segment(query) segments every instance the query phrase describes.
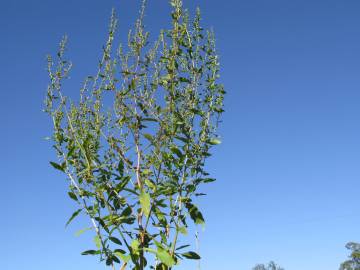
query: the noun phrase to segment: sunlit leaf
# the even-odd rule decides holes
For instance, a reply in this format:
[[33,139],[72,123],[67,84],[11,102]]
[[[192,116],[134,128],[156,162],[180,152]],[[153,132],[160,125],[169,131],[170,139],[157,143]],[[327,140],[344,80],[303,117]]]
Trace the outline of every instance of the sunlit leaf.
[[98,235],[96,235],[93,240],[94,240],[94,242],[97,248],[100,249],[101,247],[101,241]]
[[174,259],[173,258],[170,254],[170,253],[165,250],[161,249],[158,249],[157,252],[157,256],[160,261],[169,267],[172,267],[175,263]]
[[209,140],[209,144],[214,145],[222,144],[220,143],[222,142],[218,139],[214,138]]
[[150,212],[150,196],[147,192],[143,191],[142,191],[139,198],[140,204],[145,216],[149,216]]

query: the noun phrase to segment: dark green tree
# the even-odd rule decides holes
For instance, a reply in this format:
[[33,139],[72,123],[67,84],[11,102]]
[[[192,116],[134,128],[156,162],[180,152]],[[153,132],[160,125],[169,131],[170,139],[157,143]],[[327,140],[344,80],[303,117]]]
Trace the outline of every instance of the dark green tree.
[[94,235],[94,248],[84,251],[82,255],[97,255],[109,266],[115,269],[116,262],[120,264],[122,269],[171,269],[183,259],[201,259],[197,253],[185,250],[190,246],[181,240],[191,225],[189,218],[196,224],[203,224],[205,219],[193,200],[203,194],[198,190],[202,184],[214,181],[204,169],[205,161],[210,155],[211,147],[220,143],[216,131],[223,108],[224,87],[219,83],[219,61],[215,48],[214,33],[203,29],[200,24],[200,11],[191,19],[188,11],[183,8],[181,0],[171,0],[171,27],[160,32],[159,36],[152,41],[144,26],[145,1],[143,1],[139,17],[133,30],[129,31],[127,46],[120,45],[114,48],[114,40],[117,21],[116,16],[112,14],[107,41],[96,74],[85,79],[78,99],[66,96],[63,90],[63,81],[67,79],[72,65],[65,57],[67,38],[62,39],[56,59],[48,56],[48,70],[50,78],[44,109],[52,119],[54,130],[52,138],[58,161],[50,163],[54,168],[65,174],[69,182],[68,196],[77,204],[78,208],[69,219],[68,224],[81,213],[89,217]]
[[351,253],[348,260],[342,263],[340,267],[340,270],[360,270],[360,243],[350,242],[345,247],[351,251]]
[[256,265],[252,270],[283,270],[285,269],[277,265],[272,261],[270,261],[268,265],[260,264]]

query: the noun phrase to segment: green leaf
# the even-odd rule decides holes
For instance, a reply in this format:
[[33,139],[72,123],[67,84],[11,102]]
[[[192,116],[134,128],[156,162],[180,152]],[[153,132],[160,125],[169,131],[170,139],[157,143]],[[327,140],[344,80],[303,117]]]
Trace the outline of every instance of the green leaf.
[[187,231],[186,227],[179,227],[178,229],[180,233],[185,234],[183,235],[187,235]]
[[209,144],[213,145],[217,145],[221,144],[221,141],[218,139],[214,138],[209,140]]
[[139,195],[135,190],[137,189],[126,188],[124,188],[122,189],[133,194],[139,196]]
[[181,246],[175,249],[178,250],[191,246],[189,245],[183,245]]
[[203,113],[201,113],[203,112],[197,109],[191,109],[190,111],[195,114],[200,115],[198,116],[202,116]]
[[128,263],[130,261],[131,257],[130,255],[126,255],[120,252],[117,251],[113,253],[120,258],[123,262]]
[[138,240],[137,241],[136,239],[132,241],[131,244],[132,253],[137,254],[139,253],[139,248],[140,244]]
[[189,141],[189,139],[185,137],[175,136],[175,138],[185,143],[188,143]]
[[142,121],[147,121],[154,122],[158,122],[158,120],[154,118],[142,118]]
[[143,247],[143,249],[145,252],[149,252],[156,255],[157,254],[157,250],[155,250],[151,248]]
[[119,173],[122,178],[124,174],[124,162],[121,160],[120,160],[118,165],[118,169],[117,167]]
[[163,263],[169,267],[172,267],[175,263],[175,262],[172,256],[167,251],[162,249],[158,249],[156,254],[159,260]]
[[109,240],[116,244],[121,245],[122,245],[122,243],[118,238],[114,237],[109,237]]
[[79,237],[81,235],[85,232],[89,230],[93,230],[92,229],[91,227],[83,229],[77,231],[75,234],[76,237]]
[[145,179],[145,184],[155,192],[156,189],[156,185],[148,179]]
[[171,151],[176,154],[179,158],[182,158],[183,156],[182,152],[176,147],[171,147]]
[[159,263],[158,265],[157,263],[156,270],[168,270],[168,268],[165,264],[161,263]]
[[96,235],[93,240],[97,248],[100,249],[101,247],[101,241],[98,235]]
[[82,210],[83,209],[78,209],[78,210],[74,212],[67,222],[65,226],[66,227],[72,222],[74,218],[78,216]]
[[135,217],[130,217],[126,218],[121,218],[121,223],[129,224],[130,225],[134,223],[135,221]]
[[203,179],[204,181],[202,182],[206,183],[210,183],[216,181],[216,179],[214,178],[207,178]]
[[122,191],[126,186],[131,179],[131,177],[129,176],[125,176],[127,177],[123,177],[119,180],[123,180],[118,184],[116,186],[116,190],[118,193]]
[[191,82],[189,79],[182,77],[179,78],[180,82],[192,83]]
[[125,208],[120,215],[122,217],[127,217],[131,215],[132,211],[131,207],[129,206]]
[[50,163],[52,166],[54,168],[63,172],[65,172],[65,171],[62,165],[60,165],[54,162],[50,162]]
[[148,217],[150,213],[150,195],[146,192],[143,190],[140,194],[139,198],[140,204],[145,216]]
[[120,260],[114,255],[111,255],[111,259],[115,262],[120,264]]
[[152,171],[149,169],[144,169],[142,172],[143,175],[148,175],[152,174]]
[[134,90],[136,87],[136,83],[135,79],[132,79],[131,81],[130,88]]
[[197,224],[204,224],[205,222],[205,221],[202,214],[196,206],[190,203],[186,203],[185,205],[188,210],[189,213],[192,220]]
[[216,179],[214,178],[198,178],[194,180],[194,184],[197,185],[200,183],[210,183],[216,181]]
[[107,257],[106,261],[106,265],[109,266],[113,264],[113,257],[109,257],[111,256]]
[[69,150],[67,154],[67,157],[72,157],[76,148],[74,144]]
[[82,251],[81,255],[96,255],[101,253],[101,251],[99,250],[88,250],[83,252]]
[[182,256],[188,259],[198,260],[202,258],[196,253],[192,251],[191,251],[189,252],[188,252],[181,254]]
[[78,201],[78,199],[76,195],[74,195],[76,194],[72,192],[68,192],[69,197],[74,200],[77,201]]
[[153,136],[147,133],[146,133],[142,135],[145,137],[143,138],[145,138],[151,142],[153,142],[154,139]]

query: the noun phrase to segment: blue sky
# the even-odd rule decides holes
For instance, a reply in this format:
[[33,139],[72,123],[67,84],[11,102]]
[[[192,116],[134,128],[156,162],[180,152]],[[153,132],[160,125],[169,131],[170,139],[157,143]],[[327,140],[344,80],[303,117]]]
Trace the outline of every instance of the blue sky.
[[[222,65],[222,80],[227,89],[226,109],[221,130],[223,144],[217,148],[208,163],[208,169],[219,181],[204,188],[209,195],[200,202],[208,224],[200,237],[200,248],[202,255],[202,270],[224,269],[247,270],[257,263],[274,260],[289,270],[335,270],[347,255],[344,245],[349,241],[360,241],[359,223],[360,151],[360,2],[356,0],[274,0],[270,1],[260,0],[186,0],[185,5],[192,9],[199,5],[202,9],[204,23],[215,28]],[[83,227],[86,220],[81,220],[65,230],[64,223],[75,207],[66,195],[66,180],[47,164],[55,158],[49,143],[42,139],[51,133],[51,122],[41,110],[47,82],[45,54],[56,52],[58,42],[63,34],[69,34],[69,55],[74,63],[70,91],[77,92],[82,78],[94,72],[105,36],[111,7],[116,7],[120,22],[119,37],[123,38],[137,11],[138,1],[128,0],[62,0],[2,1],[0,7],[0,111],[1,129],[0,136],[1,192],[0,201],[2,208],[0,221],[0,269],[58,270],[105,269],[96,259],[80,256],[80,252],[92,245],[87,236],[75,237],[74,232]],[[158,29],[169,21],[166,0],[150,0],[146,21],[149,30],[156,33]],[[196,263],[179,269],[196,269]]]

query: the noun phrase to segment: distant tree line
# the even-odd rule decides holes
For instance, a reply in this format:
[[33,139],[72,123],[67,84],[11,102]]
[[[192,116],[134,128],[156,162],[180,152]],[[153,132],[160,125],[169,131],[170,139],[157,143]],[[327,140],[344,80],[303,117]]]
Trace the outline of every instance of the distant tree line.
[[256,265],[252,270],[283,270],[285,269],[275,264],[275,262],[271,261],[267,264],[269,265],[260,264]]
[[[346,244],[346,248],[350,250],[350,252],[349,259],[342,263],[341,264],[339,270],[360,270],[360,243],[350,242]],[[271,261],[267,265],[261,264],[257,264],[254,268],[253,266],[252,270],[285,270],[285,269],[277,265],[275,262]]]

